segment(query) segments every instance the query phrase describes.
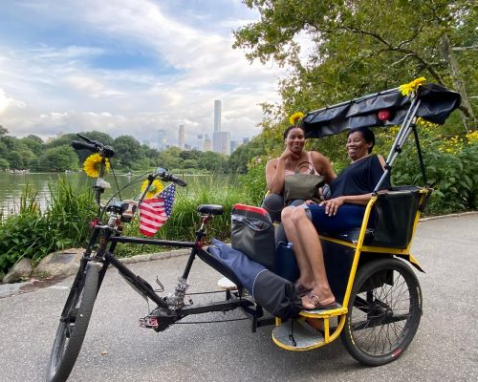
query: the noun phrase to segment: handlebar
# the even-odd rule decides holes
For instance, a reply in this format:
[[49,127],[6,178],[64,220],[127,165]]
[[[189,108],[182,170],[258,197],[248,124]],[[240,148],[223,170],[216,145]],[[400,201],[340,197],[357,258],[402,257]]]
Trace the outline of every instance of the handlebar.
[[[90,139],[84,136],[77,134],[83,141],[79,141],[75,140],[71,142],[71,146],[76,150],[86,150],[100,154],[103,158],[102,163],[102,168],[99,178],[95,187],[96,193],[96,202],[99,208],[102,209],[109,207],[101,205],[101,195],[106,187],[103,183],[106,183],[102,178],[105,165],[105,158],[109,158],[113,157],[115,152],[112,147]],[[172,182],[182,187],[187,186],[187,182],[181,179],[176,177],[166,169],[162,168],[158,168],[149,175],[148,178],[149,185],[145,189],[138,202],[141,203],[145,196],[154,179],[158,178],[164,181]],[[100,184],[99,182],[104,182]]]
[[88,150],[92,152],[101,152],[104,157],[109,158],[113,157],[115,153],[114,149],[108,145],[104,145],[97,141],[92,140],[80,134],[76,134],[86,142],[78,141],[72,141],[71,146],[76,150],[84,150],[82,149]]
[[166,181],[170,181],[182,187],[186,187],[187,186],[187,182],[181,179],[176,177],[165,169],[163,168],[159,168],[151,175],[154,177],[159,177],[161,180]]

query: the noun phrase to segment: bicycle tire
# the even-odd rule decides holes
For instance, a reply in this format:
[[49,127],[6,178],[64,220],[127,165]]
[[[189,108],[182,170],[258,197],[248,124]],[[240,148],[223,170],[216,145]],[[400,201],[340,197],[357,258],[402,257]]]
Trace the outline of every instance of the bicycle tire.
[[88,263],[84,271],[79,274],[78,286],[71,290],[64,308],[56,334],[48,367],[47,382],[61,382],[66,381],[72,370],[80,351],[88,326],[99,286],[99,265]]
[[370,366],[379,366],[393,361],[401,356],[413,339],[418,329],[422,313],[422,299],[420,286],[416,275],[404,261],[392,258],[371,261],[358,270],[350,300],[344,329],[341,334],[341,339],[350,355],[361,363]]

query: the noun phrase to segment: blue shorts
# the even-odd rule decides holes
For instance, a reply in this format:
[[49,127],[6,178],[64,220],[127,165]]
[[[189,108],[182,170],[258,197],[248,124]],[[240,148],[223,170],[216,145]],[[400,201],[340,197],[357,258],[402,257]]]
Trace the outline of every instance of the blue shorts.
[[339,207],[336,215],[330,216],[325,214],[325,206],[313,205],[306,206],[306,211],[317,231],[323,233],[335,233],[349,230],[350,229],[361,227],[365,211],[365,206],[350,204],[345,204]]

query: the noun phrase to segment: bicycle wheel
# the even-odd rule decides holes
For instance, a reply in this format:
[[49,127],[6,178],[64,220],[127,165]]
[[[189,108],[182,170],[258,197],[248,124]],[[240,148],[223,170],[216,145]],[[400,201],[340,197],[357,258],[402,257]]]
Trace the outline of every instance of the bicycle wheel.
[[345,326],[341,336],[344,345],[350,354],[360,363],[371,366],[379,366],[397,359],[406,349],[414,337],[420,322],[422,311],[422,301],[421,292],[418,280],[411,268],[401,260],[390,258],[371,261],[358,270],[351,296]]
[[80,351],[86,332],[91,315],[98,290],[99,274],[100,265],[88,263],[84,272],[80,272],[69,295],[63,311],[57,331],[49,363],[47,377],[47,382],[59,382],[66,381],[74,365]]

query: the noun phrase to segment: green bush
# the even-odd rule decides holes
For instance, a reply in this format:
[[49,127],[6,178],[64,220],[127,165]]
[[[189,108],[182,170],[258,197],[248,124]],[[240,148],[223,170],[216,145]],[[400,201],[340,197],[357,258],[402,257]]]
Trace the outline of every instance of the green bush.
[[51,190],[52,197],[45,210],[41,211],[36,201],[36,195],[30,193],[27,186],[21,196],[19,214],[6,216],[0,223],[0,272],[5,272],[18,261],[24,258],[30,258],[36,263],[51,252],[75,246],[84,246],[88,236],[88,222],[94,216],[94,212],[91,208],[92,204],[92,191],[85,188],[78,191],[74,190],[70,184],[60,180]]

